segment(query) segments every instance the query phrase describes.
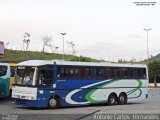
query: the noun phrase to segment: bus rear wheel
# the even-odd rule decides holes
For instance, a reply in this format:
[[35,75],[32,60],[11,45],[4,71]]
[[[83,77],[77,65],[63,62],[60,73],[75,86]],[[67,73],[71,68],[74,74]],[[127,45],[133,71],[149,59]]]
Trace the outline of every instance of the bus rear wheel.
[[127,102],[127,95],[124,93],[120,93],[119,97],[118,98],[118,104],[121,105],[128,103]]
[[114,94],[110,94],[108,98],[108,104],[111,105],[115,105],[117,102],[117,96]]
[[58,100],[57,98],[53,97],[51,97],[48,103],[49,108],[53,108],[51,109],[59,107]]

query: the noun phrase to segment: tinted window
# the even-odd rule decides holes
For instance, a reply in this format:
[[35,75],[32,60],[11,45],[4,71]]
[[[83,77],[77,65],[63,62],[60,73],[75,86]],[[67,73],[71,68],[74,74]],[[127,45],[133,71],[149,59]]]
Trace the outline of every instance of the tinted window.
[[57,69],[57,79],[73,80],[80,79],[92,79],[90,80],[98,79],[96,80],[105,79],[141,79],[139,78],[143,79],[146,78],[146,73],[145,68],[134,68],[116,67],[99,67],[91,66],[93,67],[81,66],[58,66]]
[[81,67],[80,69],[80,67],[76,67],[75,70],[75,77],[78,78],[82,77]]
[[134,69],[133,68],[129,68],[129,74],[130,78],[134,78]]
[[130,78],[129,71],[127,68],[121,68],[121,74],[122,78]]
[[[57,78],[60,79],[67,79],[71,77],[74,77],[75,73],[75,68],[74,67],[64,66],[58,66],[57,71]],[[77,71],[76,70],[76,72],[77,72]]]
[[86,79],[90,77],[91,77],[91,68],[90,67],[86,67],[72,66],[58,66],[57,71],[57,79],[67,79],[65,80],[70,79],[68,80],[75,79]]
[[144,79],[146,78],[146,69],[142,68],[138,68],[134,69],[134,76],[135,78]]
[[120,73],[120,69],[118,68],[113,68],[113,78],[120,78],[121,77]]
[[88,67],[84,68],[82,68],[82,76],[85,78],[87,78],[91,76],[91,69]]
[[96,68],[96,77],[103,78],[101,77],[105,77],[105,69],[103,68]]
[[107,72],[106,70],[107,74],[107,78],[113,78],[113,69],[111,68],[107,68]]
[[120,69],[121,68],[107,68],[107,78],[111,79],[112,78],[117,78],[115,79],[120,78],[121,78]]

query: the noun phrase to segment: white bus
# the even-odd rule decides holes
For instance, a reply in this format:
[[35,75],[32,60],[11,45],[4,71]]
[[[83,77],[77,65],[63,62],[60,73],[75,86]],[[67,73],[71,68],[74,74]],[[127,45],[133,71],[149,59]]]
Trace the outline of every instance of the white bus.
[[21,105],[33,107],[46,107],[55,108],[61,106],[74,106],[94,104],[104,103],[108,103],[110,105],[121,104],[125,104],[128,102],[139,100],[146,99],[148,94],[147,90],[148,88],[148,70],[146,65],[138,64],[129,64],[107,63],[83,62],[73,62],[57,60],[48,61],[42,60],[31,60],[25,61],[18,64],[17,65],[15,79],[13,87],[12,96],[16,104]]

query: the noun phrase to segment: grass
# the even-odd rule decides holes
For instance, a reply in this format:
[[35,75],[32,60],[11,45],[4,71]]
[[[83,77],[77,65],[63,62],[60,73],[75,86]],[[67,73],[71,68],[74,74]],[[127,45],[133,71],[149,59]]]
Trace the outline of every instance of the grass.
[[[17,63],[27,60],[46,60],[61,59],[62,57],[62,55],[61,54],[49,53],[40,52],[32,51],[23,51],[17,50],[5,49],[5,53],[4,58],[0,58],[0,62],[5,62],[9,63],[10,62]],[[90,62],[98,62],[98,60],[87,57],[81,56],[68,55],[64,55],[65,60],[70,61],[75,61]]]

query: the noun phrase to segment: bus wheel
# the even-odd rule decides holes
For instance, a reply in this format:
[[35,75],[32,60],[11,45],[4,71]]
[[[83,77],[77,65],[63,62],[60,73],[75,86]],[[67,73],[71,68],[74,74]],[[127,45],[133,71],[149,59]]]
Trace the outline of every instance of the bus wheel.
[[115,105],[117,101],[117,96],[114,94],[110,94],[108,98],[108,104],[111,105]]
[[51,97],[48,104],[49,104],[49,108],[57,108],[58,106],[58,99],[57,99],[53,97]]
[[123,105],[121,104],[126,104],[127,102],[127,95],[124,93],[120,93],[120,94],[118,98],[118,104]]

